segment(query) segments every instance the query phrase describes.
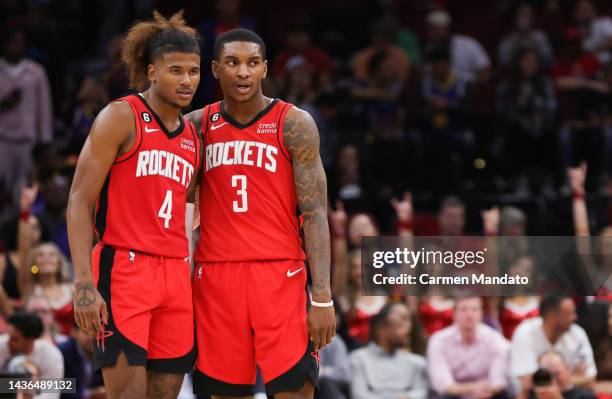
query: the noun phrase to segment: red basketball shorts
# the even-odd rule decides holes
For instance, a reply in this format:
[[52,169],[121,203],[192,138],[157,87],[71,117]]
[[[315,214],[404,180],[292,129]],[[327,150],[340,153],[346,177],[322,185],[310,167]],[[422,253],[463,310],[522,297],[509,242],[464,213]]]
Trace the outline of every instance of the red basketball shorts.
[[115,365],[120,352],[124,352],[130,365],[141,365],[152,371],[172,373],[183,373],[191,370],[195,359],[193,308],[189,261],[182,258],[167,258],[98,244],[93,251],[92,265],[95,284],[102,297],[106,302],[109,313],[109,319],[103,334],[99,334],[94,341],[94,367],[98,369]]
[[197,264],[193,279],[194,305],[198,351],[194,381],[194,393],[201,395],[243,396],[252,395],[256,376],[256,364],[260,368],[266,387],[267,394],[296,390],[303,386],[308,377],[316,387],[318,380],[318,356],[313,352],[307,329],[307,271],[302,261],[272,261],[268,262],[218,262]]

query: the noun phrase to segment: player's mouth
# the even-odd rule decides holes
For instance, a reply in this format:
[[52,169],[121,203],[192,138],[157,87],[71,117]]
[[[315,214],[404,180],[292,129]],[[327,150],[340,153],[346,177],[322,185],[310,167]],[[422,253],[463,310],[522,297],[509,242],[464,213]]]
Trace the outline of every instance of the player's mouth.
[[243,95],[248,93],[253,85],[246,83],[238,83],[240,84],[236,84],[236,89],[238,92],[238,93]]
[[189,89],[180,89],[176,91],[177,93],[182,99],[189,100],[192,98],[193,94],[193,90]]

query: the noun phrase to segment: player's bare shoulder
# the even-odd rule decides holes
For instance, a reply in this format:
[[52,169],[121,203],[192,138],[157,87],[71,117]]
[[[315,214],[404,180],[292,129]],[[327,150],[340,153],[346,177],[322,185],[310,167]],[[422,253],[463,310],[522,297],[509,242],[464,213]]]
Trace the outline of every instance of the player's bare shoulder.
[[308,165],[317,161],[319,155],[318,151],[319,145],[319,133],[315,122],[309,113],[299,108],[294,106],[286,114],[283,131],[283,137],[285,146],[295,162]]
[[197,136],[200,137],[201,135],[202,120],[203,116],[204,109],[202,108],[192,111],[185,115],[186,118],[194,125],[196,132]]
[[113,101],[103,108],[94,121],[88,140],[94,145],[103,144],[114,147],[121,150],[129,148],[135,139],[135,118],[130,104],[125,101]]

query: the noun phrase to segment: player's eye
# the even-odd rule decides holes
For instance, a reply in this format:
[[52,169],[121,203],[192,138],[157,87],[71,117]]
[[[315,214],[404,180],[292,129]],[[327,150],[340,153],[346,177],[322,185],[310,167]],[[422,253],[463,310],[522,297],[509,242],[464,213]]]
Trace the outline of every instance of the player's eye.
[[196,75],[200,73],[200,70],[198,69],[193,69],[192,71],[191,69],[191,74],[194,75]]

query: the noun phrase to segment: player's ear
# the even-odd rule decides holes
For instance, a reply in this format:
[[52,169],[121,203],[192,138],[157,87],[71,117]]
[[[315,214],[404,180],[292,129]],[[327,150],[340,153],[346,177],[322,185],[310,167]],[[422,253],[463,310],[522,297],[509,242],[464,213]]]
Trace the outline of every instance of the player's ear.
[[267,75],[268,67],[267,59],[266,61],[265,59],[263,63],[264,67],[263,79],[266,79]]
[[211,65],[211,70],[213,75],[215,79],[219,79],[219,72],[220,66],[218,61],[214,60],[212,60]]
[[149,81],[152,82],[156,81],[158,77],[158,75],[154,64],[149,64],[148,67],[147,72]]

